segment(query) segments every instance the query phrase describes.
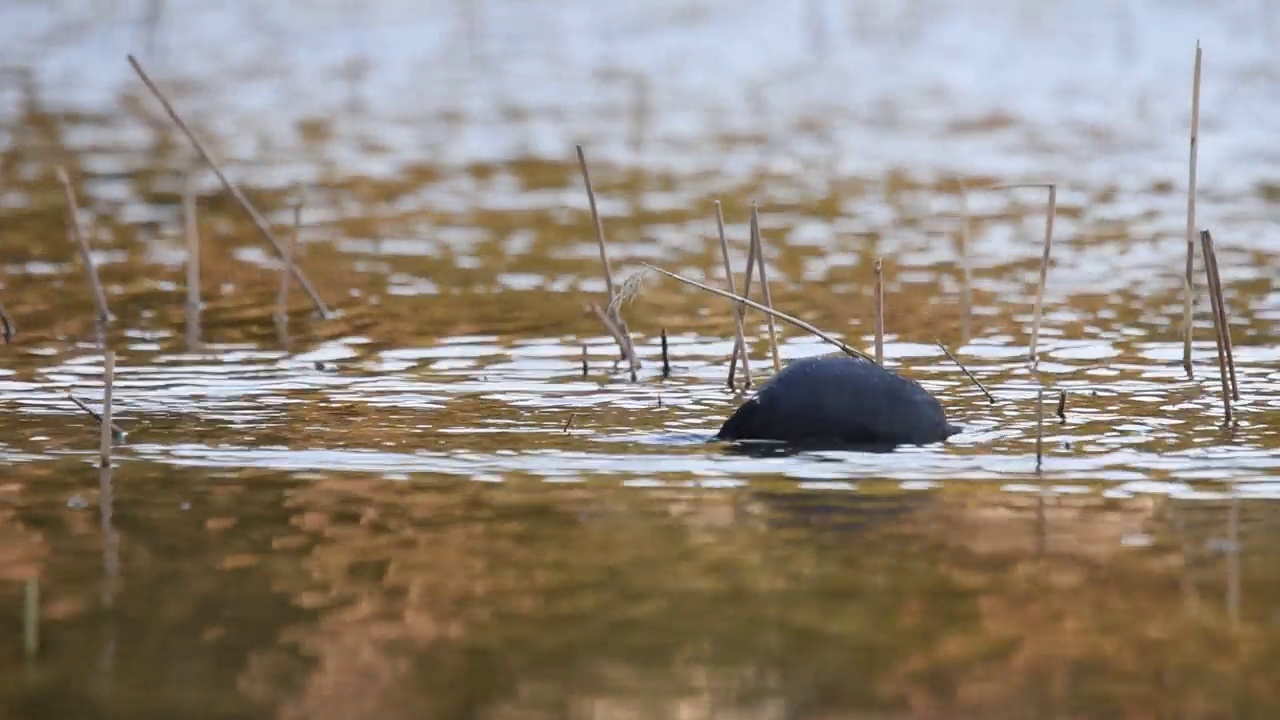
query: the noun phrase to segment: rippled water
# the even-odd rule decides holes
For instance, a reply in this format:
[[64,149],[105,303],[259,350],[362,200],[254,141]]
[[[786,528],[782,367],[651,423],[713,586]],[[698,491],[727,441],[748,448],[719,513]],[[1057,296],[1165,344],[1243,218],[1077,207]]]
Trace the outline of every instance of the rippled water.
[[[1081,0],[1038,8],[1010,2],[553,2],[545,1],[205,3],[162,1],[132,5],[15,2],[0,11],[0,303],[18,328],[0,358],[0,609],[12,619],[0,635],[0,717],[1257,718],[1278,711],[1280,481],[1280,153],[1268,128],[1280,110],[1272,3]],[[572,145],[586,145],[616,274],[627,278],[647,263],[722,284],[712,202],[723,201],[736,264],[745,259],[748,207],[758,201],[776,305],[864,347],[871,346],[873,259],[884,258],[888,364],[932,389],[964,432],[941,445],[874,455],[840,452],[752,458],[707,441],[746,395],[724,387],[734,329],[725,302],[650,274],[625,313],[644,363],[634,384],[586,303],[599,302],[605,287]],[[1199,264],[1194,377],[1180,367],[1190,66],[1197,38],[1205,48],[1197,224],[1214,230],[1232,323],[1241,399],[1224,425],[1216,353]],[[288,235],[295,182],[303,186],[300,262],[336,314],[319,320],[295,285],[287,325],[273,319],[280,264],[127,67],[135,52],[279,231]],[[99,328],[53,167],[71,173],[115,321]],[[203,309],[197,329],[186,318],[180,191],[189,168],[199,189]],[[108,473],[97,470],[97,427],[68,395],[100,405],[104,346],[116,352],[115,419],[128,432]],[[1046,191],[995,186],[1039,181],[1059,187],[1038,365],[1027,364]],[[770,374],[764,318],[748,315],[754,375]],[[784,327],[783,361],[829,351],[829,346]],[[934,344],[948,345],[997,398],[991,404]],[[1036,395],[1046,389],[1043,463],[1036,469]],[[659,335],[668,333],[672,376],[661,377]]]

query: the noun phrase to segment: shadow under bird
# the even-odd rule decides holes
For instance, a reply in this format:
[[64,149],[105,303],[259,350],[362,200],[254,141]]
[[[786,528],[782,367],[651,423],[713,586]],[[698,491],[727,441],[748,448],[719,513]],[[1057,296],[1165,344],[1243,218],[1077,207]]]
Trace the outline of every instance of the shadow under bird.
[[721,428],[715,439],[726,441],[768,441],[807,448],[819,447],[886,451],[902,445],[925,445],[940,442],[962,430],[948,421],[938,400],[919,383],[895,373],[871,361],[841,353],[800,359],[790,363],[762,386],[756,396],[739,407]]

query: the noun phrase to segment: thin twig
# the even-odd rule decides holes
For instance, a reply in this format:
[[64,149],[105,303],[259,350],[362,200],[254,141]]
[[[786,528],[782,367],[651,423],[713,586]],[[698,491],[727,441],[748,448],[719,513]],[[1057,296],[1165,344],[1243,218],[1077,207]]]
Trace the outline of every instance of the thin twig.
[[602,221],[598,212],[595,194],[593,189],[585,156],[583,146],[579,144],[576,148],[580,167],[588,197],[590,209],[595,229],[599,252],[603,268],[609,302],[612,302],[614,295],[614,285],[606,247]]
[[1209,257],[1213,250],[1211,236],[1207,230],[1200,233],[1202,249],[1205,259],[1205,263],[1216,336],[1219,369],[1223,395],[1224,417],[1226,423],[1230,423],[1232,418],[1230,378],[1227,366],[1225,333],[1224,320],[1218,294],[1214,292],[1213,277]]
[[[748,258],[745,273],[742,297],[750,297],[750,291],[753,278],[756,255],[749,241]],[[735,343],[731,357],[729,375],[729,383],[732,388],[735,364],[739,361],[740,349]],[[745,305],[736,305],[734,311],[745,321]],[[747,377],[747,386],[751,385],[744,362],[744,377]],[[720,237],[724,242],[723,228]]]
[[115,352],[109,350],[104,353],[104,393],[100,440],[101,467],[106,467],[110,465],[113,441],[114,440],[112,419],[113,389],[115,365]]
[[9,344],[16,333],[16,329],[10,317],[2,306],[0,306],[0,338],[2,338],[5,344]]
[[112,318],[107,302],[87,240],[80,225],[78,207],[73,186],[64,168],[58,166],[55,170],[58,179],[63,188],[67,206],[68,218],[67,223],[68,233],[76,244],[83,260],[97,311],[98,319],[102,322],[109,322]]
[[851,356],[863,359],[875,363],[874,357],[837,339],[807,322],[772,308],[767,307],[752,300],[735,295],[719,288],[712,287],[652,265],[643,264],[644,267],[686,284],[722,297],[743,303],[752,308],[771,315],[813,335],[825,341]]
[[1183,366],[1189,378],[1193,376],[1192,353],[1194,286],[1193,274],[1194,270],[1197,163],[1202,50],[1197,40],[1195,55],[1193,81],[1189,160],[1189,176],[1187,201],[1186,244],[1187,249],[1184,281],[1183,342]]
[[588,376],[589,367],[588,366],[588,349],[585,343],[582,347],[581,358],[581,363],[582,375],[584,378]]
[[1209,253],[1206,258],[1206,263],[1210,274],[1211,282],[1210,292],[1216,296],[1221,317],[1225,346],[1227,366],[1230,377],[1232,400],[1240,401],[1235,365],[1229,313],[1227,307],[1216,254],[1216,245],[1209,231],[1205,229],[1204,236],[1208,238]]
[[[718,200],[714,202],[718,233],[721,247],[729,293],[737,297],[734,277],[724,227],[722,203]],[[736,337],[737,344],[742,354],[744,388],[750,388],[751,380],[741,305],[731,306],[731,313],[735,321]],[[734,372],[735,364],[731,361],[728,374],[728,387],[732,390],[734,386]]]
[[1064,425],[1066,421],[1066,407],[1067,393],[1065,389],[1060,389],[1056,413],[1060,420]]
[[[759,270],[760,281],[765,305],[772,310],[773,305],[767,271],[767,265],[764,257],[762,236],[760,230],[757,204],[752,202],[751,211],[751,238],[752,247]],[[766,314],[771,356],[775,373],[780,372],[781,368],[774,315]]]
[[956,364],[971,381],[987,398],[991,404],[995,404],[995,399],[987,389],[983,385],[939,339],[935,338],[935,342],[951,361]]
[[671,369],[669,361],[667,332],[665,328],[661,328],[661,347],[662,377],[668,379],[671,373]]
[[562,433],[568,433],[571,426],[573,422],[576,417],[577,413],[571,413],[568,419],[562,429]]
[[1043,439],[1044,419],[1043,388],[1040,388],[1037,393],[1037,402],[1036,411],[1037,415],[1036,436],[1036,473],[1041,472],[1043,460]]
[[877,257],[873,264],[875,278],[874,291],[875,314],[874,321],[874,350],[877,363],[883,364],[884,326],[883,275],[881,258]]
[[[286,257],[282,243],[274,236],[267,222],[240,189],[228,179],[218,164],[204,147],[194,133],[181,118],[160,89],[150,78],[133,55],[128,55],[128,61],[143,82],[160,103],[170,118],[185,135],[199,154],[210,167],[225,189],[246,212],[259,232],[272,246],[281,258]],[[330,311],[300,267],[293,263],[288,263],[289,270],[310,298],[318,313],[323,317],[329,317]]]

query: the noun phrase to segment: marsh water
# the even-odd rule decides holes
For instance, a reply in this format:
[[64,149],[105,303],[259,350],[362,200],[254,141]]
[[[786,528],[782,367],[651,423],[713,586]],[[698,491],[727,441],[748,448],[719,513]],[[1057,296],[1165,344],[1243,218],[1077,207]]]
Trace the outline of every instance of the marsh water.
[[[514,0],[247,3],[6,3],[0,14],[0,303],[17,327],[0,363],[0,718],[1271,718],[1280,710],[1280,155],[1273,130],[1280,103],[1274,4],[1181,0],[963,3]],[[750,391],[725,387],[734,328],[727,302],[650,273],[624,312],[643,364],[634,383],[588,303],[604,303],[605,286],[573,145],[585,145],[617,281],[650,264],[722,285],[712,202],[723,201],[736,271],[745,265],[749,204],[758,202],[774,304],[863,348],[872,345],[874,260],[883,258],[887,364],[930,388],[965,431],[940,445],[881,453],[740,454],[707,440]],[[1193,377],[1180,366],[1190,92],[1195,41],[1204,47],[1197,224],[1215,232],[1241,395],[1227,424],[1202,266],[1197,259]],[[302,199],[297,260],[335,313],[320,320],[294,282],[285,323],[275,317],[281,262],[127,66],[133,52],[283,238]],[[68,172],[114,320],[99,326],[83,262],[69,234],[57,166]],[[116,353],[113,412],[126,434],[100,472],[96,423],[69,398],[100,407],[105,347]],[[202,308],[197,323],[185,312],[187,255],[180,201],[188,179],[197,190]],[[1027,363],[1048,193],[1019,183],[1055,183],[1057,210],[1036,365]],[[754,381],[772,374],[764,317],[746,316]],[[822,341],[781,325],[783,361],[828,352]],[[934,343],[941,340],[996,397],[991,404]],[[1044,388],[1043,458],[1037,466],[1037,393]],[[672,373],[662,378],[659,335],[666,330]]]

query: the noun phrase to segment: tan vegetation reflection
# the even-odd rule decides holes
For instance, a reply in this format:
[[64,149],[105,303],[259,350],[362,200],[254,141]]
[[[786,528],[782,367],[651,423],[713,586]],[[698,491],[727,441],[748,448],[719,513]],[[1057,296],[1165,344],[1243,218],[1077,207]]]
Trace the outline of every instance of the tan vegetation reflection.
[[[953,718],[1030,717],[1214,718],[1240,707],[1274,707],[1280,700],[1276,629],[1258,606],[1235,623],[1206,594],[1215,584],[1184,549],[1222,531],[1225,508],[1208,503],[1179,509],[1151,498],[1105,499],[1094,496],[1014,495],[1001,503],[974,503],[970,492],[840,494],[772,487],[739,492],[645,491],[600,485],[549,491],[532,483],[454,492],[374,481],[313,486],[291,492],[292,529],[275,539],[282,547],[305,548],[304,573],[280,575],[279,589],[319,616],[282,632],[279,648],[256,653],[241,677],[241,690],[278,708],[278,718],[420,717]],[[1278,578],[1253,577],[1248,597],[1264,599]],[[1253,514],[1249,527],[1261,540],[1267,515]],[[1150,537],[1149,547],[1131,546],[1133,537]]]

